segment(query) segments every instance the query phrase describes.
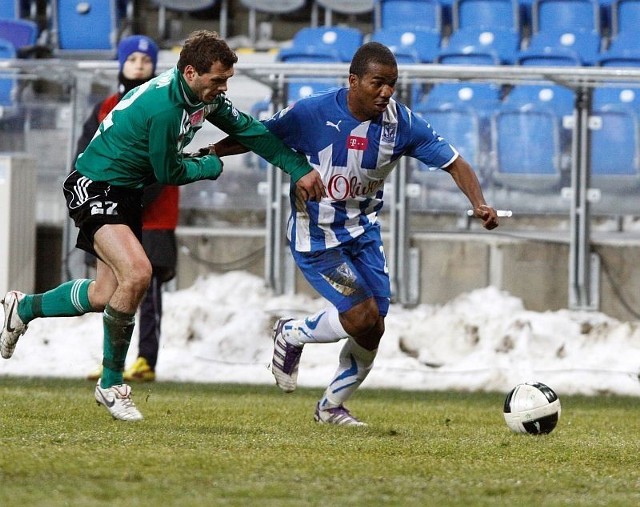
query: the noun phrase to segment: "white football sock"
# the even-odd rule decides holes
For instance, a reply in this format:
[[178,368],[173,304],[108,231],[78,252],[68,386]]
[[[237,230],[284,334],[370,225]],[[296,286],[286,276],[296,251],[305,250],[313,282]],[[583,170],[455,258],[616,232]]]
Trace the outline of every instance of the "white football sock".
[[330,306],[312,316],[303,319],[290,321],[285,324],[283,330],[283,335],[286,341],[294,345],[301,345],[307,343],[329,343],[336,342],[349,336],[342,326],[337,309],[333,306]]
[[333,379],[327,388],[320,402],[320,407],[324,409],[339,406],[349,399],[356,390],[365,379],[370,371],[377,353],[377,349],[371,351],[364,348],[357,344],[353,338],[349,337],[341,351],[339,358],[339,365]]

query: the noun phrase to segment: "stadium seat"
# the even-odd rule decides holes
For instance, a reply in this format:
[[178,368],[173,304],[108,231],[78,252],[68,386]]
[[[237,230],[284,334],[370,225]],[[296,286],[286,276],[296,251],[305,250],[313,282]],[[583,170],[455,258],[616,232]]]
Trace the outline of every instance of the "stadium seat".
[[74,0],[53,0],[52,5],[52,32],[56,34],[55,53],[61,56],[66,55],[76,57],[83,55],[93,57],[114,58],[119,38],[119,33],[122,29],[124,20],[118,17],[118,3],[114,0],[97,0],[81,2]]
[[447,47],[441,51],[442,55],[449,53],[466,54],[472,54],[470,53],[491,55],[493,60],[497,60],[497,63],[504,64],[510,64],[514,62],[519,50],[520,44],[520,36],[518,32],[508,29],[460,28],[451,34],[448,41]]
[[264,13],[270,15],[280,15],[295,12],[305,7],[306,0],[240,0],[240,3],[249,10],[248,23],[248,35],[251,43],[255,44],[259,38],[257,34],[257,13]]
[[374,20],[374,30],[395,28],[396,29],[421,29],[434,31],[441,34],[442,32],[442,6],[438,0],[377,0],[375,9]]
[[636,67],[640,66],[640,42],[636,32],[625,31],[617,34],[610,42],[608,49],[602,53],[597,62],[600,66],[613,67]]
[[622,109],[635,111],[638,114],[640,114],[640,83],[628,86],[621,86],[618,84],[611,86],[596,87],[593,91],[592,105],[593,109],[601,109],[606,106],[615,106]]
[[412,30],[402,29],[381,29],[371,34],[371,40],[382,43],[391,49],[399,64],[414,63],[430,63],[434,61],[440,49],[441,42],[441,38],[440,34],[433,31],[417,29]]
[[504,106],[514,109],[521,108],[527,106],[532,106],[538,109],[552,111],[561,116],[569,116],[573,114],[575,100],[574,91],[556,84],[542,85],[533,85],[521,84],[513,87],[505,97],[503,101]]
[[532,32],[535,33],[542,31],[557,32],[591,32],[600,33],[600,17],[599,6],[596,0],[535,0],[532,6]]
[[456,0],[453,5],[452,18],[452,31],[470,28],[486,30],[506,30],[520,33],[520,14],[518,0]]
[[13,45],[18,56],[24,48],[32,47],[36,44],[38,33],[38,26],[34,21],[18,19],[14,20],[0,18],[0,38],[10,41]]
[[[597,62],[602,46],[600,8],[597,0],[534,0],[532,7],[532,32],[528,48],[528,52],[551,52],[556,53],[549,58],[562,60],[569,57],[572,53],[579,58],[580,64],[593,65]],[[559,61],[558,65],[571,65],[571,63]],[[564,51],[566,57],[561,56]]]
[[490,49],[480,48],[473,46],[467,46],[458,51],[448,48],[441,50],[436,59],[437,63],[448,65],[500,65],[501,61],[497,53]]
[[563,52],[576,55],[582,65],[595,65],[600,55],[602,40],[599,34],[595,32],[569,31],[540,31],[531,36],[526,52],[537,53],[548,51],[547,47],[553,50],[559,50],[558,53]]
[[[167,11],[181,13],[191,13],[201,11],[215,6],[219,0],[152,0],[152,3],[158,7],[158,30],[159,38],[163,40],[169,37],[167,26]],[[221,0],[220,17],[220,29],[218,30],[222,38],[227,37],[228,4],[226,0]]]
[[[500,104],[500,88],[494,84],[476,83],[442,83],[434,85],[423,101],[414,107],[415,112],[427,119],[434,129],[445,137],[477,171],[481,182],[488,171],[491,147],[489,118],[491,114]],[[451,186],[450,177],[442,172],[434,171],[420,162],[416,162],[417,171],[424,173],[421,178],[429,186],[446,188]]]
[[326,78],[328,79],[316,78],[312,80],[301,78],[292,78],[287,85],[286,92],[288,106],[298,100],[304,98],[342,86],[341,80]]
[[561,181],[562,157],[561,137],[559,116],[552,111],[530,104],[519,108],[503,107],[494,115],[492,130],[493,150],[496,155],[496,164],[492,179],[496,184],[511,189],[539,192],[544,191],[557,190]]
[[[556,84],[542,85],[534,85],[520,84],[513,87],[503,100],[503,105],[493,119],[492,138],[494,143],[496,156],[496,167],[494,173],[494,181],[506,187],[532,191],[547,191],[555,189],[560,183],[563,170],[567,169],[568,155],[571,151],[571,130],[564,128],[565,120],[573,115],[575,100],[574,91]],[[564,52],[556,49],[537,54],[532,52],[518,58],[518,64],[536,66],[579,65],[580,62],[572,51]],[[522,143],[522,156],[517,157],[518,147],[510,143]],[[540,146],[549,147],[540,151]],[[511,134],[508,129],[515,129]]]
[[[276,59],[283,62],[292,63],[350,62],[353,55],[362,43],[363,37],[362,33],[357,29],[341,27],[319,27],[317,28],[304,28],[297,32],[292,41],[292,46],[283,48],[279,52]],[[300,77],[292,78],[287,85],[286,98],[288,104],[305,97],[341,85],[341,81],[337,78]]]
[[277,60],[285,62],[349,62],[364,40],[361,32],[355,28],[337,27],[319,27],[317,28],[303,28],[295,34],[291,46],[282,48],[277,55]]
[[324,10],[324,26],[332,26],[333,24],[332,13],[336,12],[340,14],[355,15],[368,13],[373,11],[375,6],[375,0],[351,0],[347,1],[343,0],[315,0],[313,3],[313,8],[322,7]]
[[[11,70],[0,70],[0,119],[6,118],[7,116],[11,116],[16,105],[17,79],[14,77],[17,71]],[[0,60],[5,59],[12,59],[16,57],[16,52],[13,44],[9,41],[4,39],[0,39]]]
[[[470,107],[465,108],[450,102],[431,108],[425,103],[415,108],[416,114],[422,116],[456,148],[464,158],[470,162],[477,170],[481,163],[481,123],[478,114]],[[422,171],[431,169],[424,164],[418,161],[418,169]]]
[[5,19],[19,19],[21,16],[21,0],[2,0],[0,3],[0,18]]
[[622,192],[637,191],[640,181],[640,141],[638,123],[640,115],[640,89],[637,85],[623,86],[617,84],[614,86],[598,87],[593,90],[592,109],[592,118],[600,119],[591,130],[591,186],[607,191]]
[[637,34],[638,28],[640,25],[640,0],[614,0],[611,5],[611,35],[614,39],[619,33],[632,33]]
[[517,64],[525,66],[579,66],[583,64],[579,54],[574,49],[568,48],[547,46],[538,50],[534,49],[527,49],[520,52],[515,60]]
[[499,86],[493,84],[483,83],[441,83],[435,84],[417,107],[417,111],[430,110],[434,110],[441,106],[445,106],[449,109],[453,107],[466,110],[472,109],[481,119],[488,119],[494,110],[500,106],[502,90]]
[[636,192],[640,186],[640,153],[638,119],[636,112],[627,107],[614,103],[604,104],[601,99],[593,105],[592,118],[599,118],[598,128],[590,128],[590,135],[591,186],[606,191],[619,192]]

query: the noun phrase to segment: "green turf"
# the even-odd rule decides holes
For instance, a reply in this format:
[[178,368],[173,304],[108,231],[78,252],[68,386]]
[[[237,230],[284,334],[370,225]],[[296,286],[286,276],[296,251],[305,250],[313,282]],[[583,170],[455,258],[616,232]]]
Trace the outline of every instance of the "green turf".
[[313,407],[322,390],[301,389],[287,396],[274,387],[163,383],[134,385],[134,398],[146,419],[139,423],[113,421],[104,408],[94,405],[92,383],[76,380],[0,378],[0,506],[122,505],[235,506],[493,506],[640,505],[640,422],[637,399],[624,397],[562,397],[563,413],[555,432],[541,437],[510,434],[501,416],[504,394],[436,393],[362,389],[348,406],[371,425],[367,428],[322,427],[312,421]]

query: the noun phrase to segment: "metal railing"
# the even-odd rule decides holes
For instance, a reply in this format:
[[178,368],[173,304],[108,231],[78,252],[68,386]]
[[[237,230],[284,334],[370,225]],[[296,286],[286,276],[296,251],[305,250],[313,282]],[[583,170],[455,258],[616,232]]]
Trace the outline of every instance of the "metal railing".
[[[571,89],[575,96],[572,126],[572,155],[569,188],[564,191],[570,199],[570,250],[568,300],[571,309],[596,309],[598,305],[598,260],[590,245],[591,227],[591,202],[597,190],[590,187],[590,126],[594,119],[591,114],[592,91],[596,87],[630,83],[640,86],[640,69],[626,68],[490,66],[400,65],[397,92],[401,100],[408,96],[407,89],[416,83],[463,82],[490,82],[510,85],[552,83]],[[72,122],[68,152],[68,167],[70,167],[78,129],[84,119],[79,115],[78,98],[87,95],[93,80],[113,79],[117,72],[117,61],[25,60],[0,60],[0,72],[18,71],[20,79],[51,79],[69,87]],[[405,303],[412,299],[412,262],[410,246],[410,200],[407,190],[407,161],[402,161],[390,180],[392,192],[389,209],[391,244],[390,267],[394,290],[399,301]],[[270,167],[267,179],[265,276],[268,284],[278,291],[284,291],[287,274],[285,248],[285,233],[286,203],[282,195],[283,177],[282,172]],[[279,63],[246,64],[238,63],[235,71],[269,87],[273,92],[273,102],[276,108],[286,105],[285,91],[288,81],[303,78],[333,77],[346,78],[349,64],[293,64]],[[64,247],[69,248],[69,240],[67,236]],[[160,64],[158,70],[164,70]]]

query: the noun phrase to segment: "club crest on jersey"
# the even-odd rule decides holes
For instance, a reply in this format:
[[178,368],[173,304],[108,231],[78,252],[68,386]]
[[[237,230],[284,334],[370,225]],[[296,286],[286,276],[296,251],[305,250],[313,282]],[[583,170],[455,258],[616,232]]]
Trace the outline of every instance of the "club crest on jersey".
[[347,149],[352,150],[366,150],[368,145],[368,139],[364,137],[352,136],[347,137]]
[[189,116],[189,120],[192,127],[197,127],[202,126],[204,119],[204,108],[203,108],[193,113]]
[[386,122],[384,122],[382,128],[382,142],[391,143],[395,142],[397,128],[397,124]]

